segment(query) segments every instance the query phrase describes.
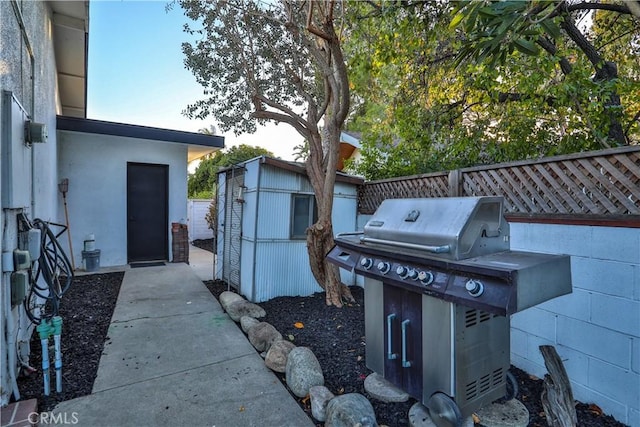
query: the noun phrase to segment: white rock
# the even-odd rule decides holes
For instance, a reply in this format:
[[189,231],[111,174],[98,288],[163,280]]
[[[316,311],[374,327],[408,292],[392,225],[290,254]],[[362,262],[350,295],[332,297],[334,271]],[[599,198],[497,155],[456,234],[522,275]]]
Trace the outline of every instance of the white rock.
[[219,297],[219,301],[224,310],[227,311],[227,306],[232,303],[238,301],[243,301],[244,299],[242,296],[234,292],[229,291],[225,291],[221,293]]
[[327,406],[330,400],[334,398],[334,394],[329,391],[329,389],[324,386],[314,386],[309,388],[309,392],[312,415],[317,421],[323,422],[326,420],[326,416]]
[[240,320],[240,324],[242,329],[245,334],[248,334],[248,330],[253,326],[258,324],[260,321],[253,317],[249,316],[242,316]]
[[324,376],[319,362],[316,357],[310,349],[306,347],[297,347],[292,349],[287,358],[286,369],[286,382],[292,393],[299,397],[304,397],[309,393],[309,389],[313,386],[320,386],[324,385]]
[[267,352],[265,359],[265,363],[267,367],[274,371],[282,373],[286,372],[286,365],[288,356],[292,349],[296,347],[292,342],[281,339],[273,342]]
[[327,406],[325,427],[352,427],[356,426],[367,427],[378,427],[374,410],[371,404],[364,395],[356,393],[349,393],[343,395],[337,396],[330,400]]
[[276,340],[282,340],[282,335],[270,324],[266,322],[260,322],[248,329],[248,338],[251,344],[260,352],[267,351]]

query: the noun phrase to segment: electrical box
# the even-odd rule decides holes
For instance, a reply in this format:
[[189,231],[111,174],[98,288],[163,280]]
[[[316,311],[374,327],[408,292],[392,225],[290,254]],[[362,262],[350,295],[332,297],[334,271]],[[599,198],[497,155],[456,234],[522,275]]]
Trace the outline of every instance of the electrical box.
[[1,177],[2,208],[8,208],[17,209],[29,206],[31,202],[31,175],[32,169],[31,148],[25,142],[25,122],[28,118],[28,114],[15,97],[11,91],[2,91],[1,98],[2,106],[0,110],[1,114],[0,137],[1,153],[0,157],[2,178]]
[[29,268],[31,264],[31,258],[29,252],[30,251],[17,249],[13,251],[14,257],[14,270],[24,270]]
[[41,250],[41,230],[33,228],[28,231],[27,238],[27,246],[26,248],[30,254],[31,260],[37,260],[40,258]]
[[48,137],[46,125],[42,123],[38,123],[27,120],[25,123],[25,141],[28,143],[45,143]]
[[28,280],[27,279],[28,277],[26,272],[15,272],[11,274],[11,305],[14,306],[21,304],[24,299],[25,299]]

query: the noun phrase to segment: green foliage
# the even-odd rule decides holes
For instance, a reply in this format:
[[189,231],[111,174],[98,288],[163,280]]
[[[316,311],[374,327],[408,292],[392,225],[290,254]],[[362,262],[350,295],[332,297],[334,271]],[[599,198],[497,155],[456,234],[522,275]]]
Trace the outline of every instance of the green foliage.
[[[611,11],[597,11],[594,32],[605,15],[610,17],[600,32],[608,35],[587,34],[589,42],[598,47],[604,58],[618,62],[619,76],[615,79],[595,81],[593,63],[564,32],[560,3],[523,1],[419,2],[392,3],[380,1],[361,3],[350,17],[355,24],[345,49],[348,55],[354,110],[347,128],[362,133],[362,160],[348,167],[370,179],[375,179],[597,149],[612,145],[609,130],[615,120],[623,124],[629,142],[638,141],[640,134],[634,115],[640,111],[639,56],[640,26],[637,19]],[[553,44],[555,54],[551,54],[536,42],[541,37]],[[613,94],[620,94],[621,108],[609,103]],[[570,63],[571,73],[565,73],[560,64],[563,59]],[[621,111],[619,117],[611,114],[617,108]],[[574,19],[577,12],[571,12],[567,19]]]
[[259,156],[267,156],[274,157],[273,153],[261,147],[245,145],[241,144],[208,156],[201,161],[194,173],[188,177],[188,197],[199,199],[212,199],[218,172],[221,168],[228,167]]

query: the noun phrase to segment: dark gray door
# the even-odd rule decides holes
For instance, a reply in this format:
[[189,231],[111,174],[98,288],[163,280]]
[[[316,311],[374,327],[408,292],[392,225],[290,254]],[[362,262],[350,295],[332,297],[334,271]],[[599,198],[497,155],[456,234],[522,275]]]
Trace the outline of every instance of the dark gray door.
[[159,260],[168,260],[168,165],[133,163],[127,163],[127,244],[128,262]]

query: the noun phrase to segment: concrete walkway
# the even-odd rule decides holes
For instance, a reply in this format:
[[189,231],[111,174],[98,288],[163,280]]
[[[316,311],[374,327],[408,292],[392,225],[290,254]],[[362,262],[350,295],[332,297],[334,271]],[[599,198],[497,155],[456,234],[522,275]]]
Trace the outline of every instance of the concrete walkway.
[[310,426],[314,425],[277,378],[268,368],[242,332],[227,315],[202,283],[212,275],[213,267],[206,260],[210,253],[191,247],[190,265],[183,264],[127,269],[108,332],[110,339],[103,352],[92,394],[59,404],[53,412],[59,419],[76,420],[82,426],[270,426]]

